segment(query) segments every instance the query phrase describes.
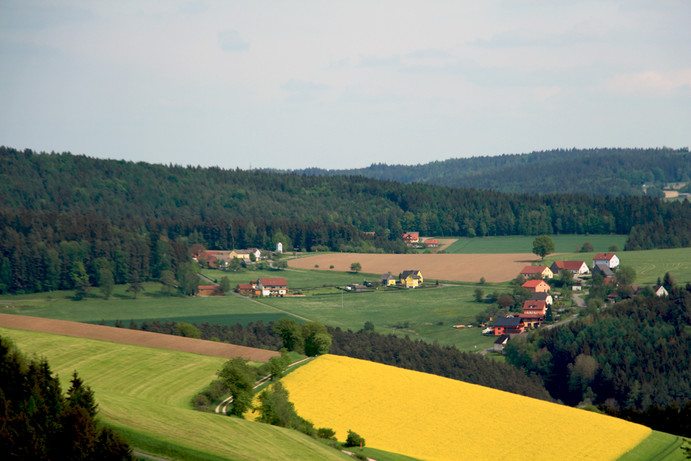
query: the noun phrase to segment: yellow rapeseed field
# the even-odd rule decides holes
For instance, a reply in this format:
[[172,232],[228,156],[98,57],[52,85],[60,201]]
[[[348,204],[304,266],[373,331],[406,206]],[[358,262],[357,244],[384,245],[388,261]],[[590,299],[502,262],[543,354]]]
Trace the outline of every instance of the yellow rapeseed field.
[[437,376],[340,356],[324,355],[289,374],[282,380],[299,415],[310,420],[318,427],[332,427],[342,442],[350,429],[364,437],[368,446],[429,460],[614,460],[638,444],[652,432],[649,428],[607,416],[542,401]]

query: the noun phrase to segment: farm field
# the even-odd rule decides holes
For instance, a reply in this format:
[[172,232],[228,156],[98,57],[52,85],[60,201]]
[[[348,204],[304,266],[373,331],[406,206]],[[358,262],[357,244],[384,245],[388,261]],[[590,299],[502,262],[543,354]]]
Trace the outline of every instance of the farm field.
[[270,307],[247,299],[232,295],[220,297],[169,297],[160,295],[157,284],[149,284],[150,290],[140,294],[137,300],[128,297],[114,297],[107,300],[97,297],[99,289],[92,289],[95,296],[79,301],[69,300],[70,292],[62,292],[0,297],[0,313],[15,314],[74,321],[86,323],[103,323],[113,326],[118,319],[128,326],[130,319],[140,324],[144,321],[162,320],[181,321],[200,324],[204,322],[232,325],[236,323],[245,324],[261,320],[265,323],[275,321],[289,315]]
[[[408,335],[413,339],[419,339],[429,342],[437,341],[444,345],[455,345],[462,350],[472,350],[490,347],[496,338],[492,336],[482,336],[480,328],[453,329],[454,324],[475,324],[475,316],[486,308],[486,304],[474,302],[473,291],[481,285],[452,285],[428,288],[379,290],[375,292],[350,293],[292,298],[263,298],[261,302],[281,309],[287,312],[314,320],[327,325],[355,331],[362,329],[365,322],[370,320],[374,325],[377,332],[384,334]],[[486,285],[481,287],[486,292],[496,289],[501,292],[501,287]]]
[[[655,284],[658,277],[662,278],[666,272],[670,272],[679,284],[691,283],[691,248],[679,248],[675,249],[649,250],[623,252],[617,252],[621,265],[634,267],[637,275],[634,284]],[[575,253],[547,256],[544,261],[549,265],[556,260],[583,260],[591,267],[594,253]]]
[[5,328],[0,328],[0,335],[11,338],[26,355],[36,354],[47,358],[54,373],[60,374],[63,390],[67,389],[72,371],[76,370],[93,390],[100,409],[99,417],[110,426],[121,431],[133,444],[136,450],[170,459],[187,460],[220,460],[225,459],[244,460],[269,459],[346,460],[350,458],[298,432],[224,416],[191,410],[191,397],[203,388],[213,379],[225,360],[215,357],[93,340]]
[[[444,250],[448,253],[462,253],[466,254],[483,253],[532,253],[534,236],[494,236],[492,237],[477,237],[473,238],[463,237],[457,238],[453,244]],[[555,253],[570,253],[578,251],[585,242],[591,242],[595,252],[606,252],[611,245],[616,245],[623,250],[628,235],[615,234],[595,235],[567,234],[549,235],[555,245]]]
[[[349,358],[328,355],[320,357],[282,379],[299,414],[319,425],[327,425],[335,430],[337,437],[343,438],[348,430],[353,430],[365,438],[367,445],[425,459],[446,459],[579,460],[583,459],[614,460],[635,447],[652,433],[649,428],[611,417],[426,374]],[[550,436],[540,444],[532,437],[526,437],[524,428],[548,428]],[[510,418],[497,417],[510,413]]]
[[352,263],[357,262],[361,264],[363,273],[372,274],[378,280],[381,274],[390,272],[396,276],[404,270],[421,270],[426,281],[440,280],[451,281],[477,282],[483,277],[489,282],[503,282],[513,279],[525,265],[530,264],[538,259],[536,255],[527,252],[508,254],[374,254],[352,253],[328,253],[295,259],[288,261],[289,267],[312,268],[318,266],[317,270],[321,271],[326,270],[333,265],[335,271],[349,272]]
[[212,269],[203,269],[201,273],[214,280],[220,280],[223,276],[228,277],[233,290],[238,283],[248,283],[259,278],[272,278],[279,277],[286,278],[292,290],[328,286],[343,286],[352,283],[362,283],[363,279],[363,275],[349,272],[343,272],[329,269],[329,265],[320,269],[327,269],[325,270],[308,270],[315,269],[312,264],[309,268],[306,262],[309,258],[299,257],[291,260],[291,266],[298,269],[283,271],[259,271],[229,272]]

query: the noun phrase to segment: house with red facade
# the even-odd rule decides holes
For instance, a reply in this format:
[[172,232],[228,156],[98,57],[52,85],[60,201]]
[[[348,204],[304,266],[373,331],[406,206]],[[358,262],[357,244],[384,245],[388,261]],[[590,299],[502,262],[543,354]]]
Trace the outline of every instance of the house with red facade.
[[493,327],[494,331],[494,335],[498,336],[503,335],[517,334],[521,333],[525,331],[525,326],[522,319],[519,317],[499,317],[495,322]]

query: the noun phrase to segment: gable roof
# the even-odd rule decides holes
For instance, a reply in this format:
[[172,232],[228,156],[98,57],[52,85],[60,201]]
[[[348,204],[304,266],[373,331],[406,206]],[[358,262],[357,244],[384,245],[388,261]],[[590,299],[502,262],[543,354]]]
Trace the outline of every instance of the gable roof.
[[260,278],[259,283],[265,287],[287,286],[288,284],[285,278]]
[[524,303],[523,308],[524,312],[527,309],[538,309],[545,310],[546,308],[546,301],[542,300],[526,300]]
[[581,268],[585,263],[584,261],[555,261],[554,263],[560,270],[563,269],[567,270],[576,271],[580,270]]
[[540,285],[541,284],[543,284],[547,285],[547,283],[542,280],[538,279],[534,279],[536,280],[529,280],[522,284],[522,287],[530,288],[534,288]]
[[533,293],[530,299],[530,300],[535,301],[545,301],[546,303],[547,298],[551,298],[550,294],[546,292],[536,292],[534,293]]
[[540,274],[549,268],[546,266],[537,265],[539,266],[525,266],[521,272],[519,273],[524,274]]
[[501,317],[496,320],[494,326],[497,327],[506,327],[513,328],[517,327],[522,323],[522,319],[518,317]]
[[406,270],[402,272],[400,277],[403,279],[407,278],[410,276],[411,276],[415,279],[416,278],[420,279],[420,276],[418,274],[421,272],[418,270]]
[[608,277],[612,277],[614,274],[612,270],[609,267],[605,265],[595,265],[593,269],[593,272],[598,272],[602,274],[603,276]]
[[612,258],[616,256],[616,254],[612,253],[598,253],[592,258],[595,260],[604,260],[608,261],[612,259]]

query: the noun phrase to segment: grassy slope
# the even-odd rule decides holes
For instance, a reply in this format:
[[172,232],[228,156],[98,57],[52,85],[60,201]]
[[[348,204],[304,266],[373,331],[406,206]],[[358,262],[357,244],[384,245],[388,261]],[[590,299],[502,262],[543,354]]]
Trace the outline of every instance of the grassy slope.
[[94,389],[100,409],[100,417],[108,424],[123,431],[136,449],[156,455],[178,459],[316,459],[349,459],[335,450],[297,432],[223,416],[195,411],[190,408],[190,398],[212,380],[224,361],[219,358],[33,332],[0,328],[0,334],[9,337],[28,355],[36,354],[47,357],[54,372],[59,373],[64,390],[74,369]]
[[[502,236],[498,237],[471,238],[461,237],[445,251],[449,253],[468,253],[472,254],[493,253],[531,253],[535,236]],[[568,253],[576,251],[587,241],[592,243],[596,252],[606,252],[610,245],[617,245],[620,249],[624,248],[627,236],[618,234],[606,235],[572,235],[549,235],[555,245],[555,253]]]
[[648,437],[636,447],[619,458],[619,461],[681,461],[687,459],[680,447],[682,446],[683,438],[678,436],[657,431],[653,431],[651,435]]
[[[662,278],[666,272],[670,272],[679,284],[691,283],[691,248],[681,248],[679,249],[649,250],[625,252],[617,252],[621,265],[630,266],[636,270],[637,277],[635,281],[636,284],[655,284],[658,277]],[[592,267],[592,259],[595,253],[572,253],[556,256],[548,256],[544,261],[549,264],[556,260],[582,260]]]

